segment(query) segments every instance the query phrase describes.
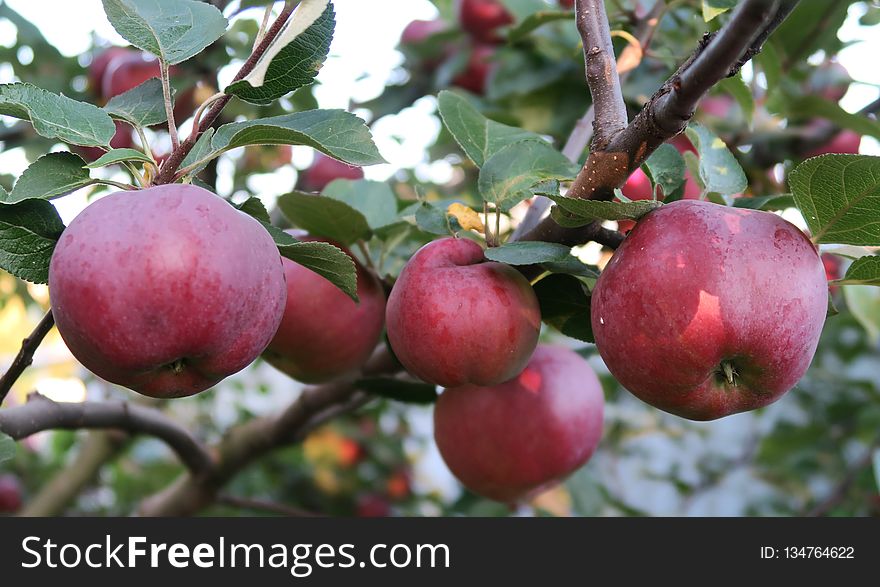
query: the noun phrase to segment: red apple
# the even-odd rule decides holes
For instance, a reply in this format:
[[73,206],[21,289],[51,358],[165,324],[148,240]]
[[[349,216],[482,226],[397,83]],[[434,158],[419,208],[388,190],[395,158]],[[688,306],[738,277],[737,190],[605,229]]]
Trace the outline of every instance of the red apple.
[[[382,285],[376,276],[365,269],[356,260],[359,304],[355,302],[327,279],[288,259],[283,259],[287,285],[287,301],[281,324],[263,355],[269,363],[299,381],[307,383],[323,382],[355,372],[365,363],[377,345],[384,325],[385,297]],[[312,238],[302,238],[299,240],[321,240]]]
[[504,39],[499,35],[497,29],[514,23],[513,17],[499,0],[459,0],[458,12],[461,25],[463,29],[478,41],[486,43],[497,43]]
[[357,517],[367,518],[384,517],[388,517],[392,515],[391,505],[386,497],[380,494],[370,493],[358,497],[356,504],[356,509],[355,513]]
[[564,8],[569,9],[573,8],[575,4],[575,0],[559,0],[559,2],[560,6]]
[[846,129],[836,135],[826,144],[810,150],[804,154],[805,158],[815,157],[827,154],[858,154],[862,137],[854,131]]
[[360,167],[352,166],[327,156],[317,151],[310,167],[303,171],[300,177],[300,189],[312,192],[321,192],[327,184],[336,179],[343,179],[358,180],[364,177],[363,171]]
[[[654,192],[651,182],[647,175],[639,167],[628,179],[621,189],[624,196],[633,201],[640,200],[648,200],[653,198]],[[636,223],[630,220],[620,220],[618,223],[619,230],[625,233],[629,232]]]
[[160,78],[161,74],[159,62],[156,58],[149,56],[138,51],[130,51],[116,56],[108,63],[102,79],[102,96],[106,100],[130,90],[152,78]]
[[729,117],[734,106],[734,99],[727,95],[716,95],[706,97],[699,103],[698,112],[717,118],[725,119]]
[[403,30],[400,41],[400,45],[416,45],[420,44],[432,36],[447,29],[447,24],[442,20],[436,19],[434,20],[413,20]]
[[771,404],[797,383],[811,362],[825,320],[828,294],[825,273],[816,248],[798,228],[773,213],[720,206],[706,201],[681,201],[670,203],[642,218],[613,256],[599,278],[592,293],[591,320],[597,348],[613,376],[633,394],[657,408],[694,420],[710,420]]
[[128,48],[114,46],[106,49],[94,55],[88,69],[88,75],[89,87],[93,94],[100,96],[102,92],[102,87],[104,75],[111,61],[118,57],[134,55],[139,55],[138,51]]
[[817,94],[830,101],[835,102],[839,102],[847,92],[850,85],[853,81],[847,69],[836,60],[827,60],[820,65],[814,70],[807,83],[806,92],[810,94]]
[[[133,148],[134,144],[132,127],[128,124],[121,121],[115,121],[116,132],[110,142],[111,149]],[[73,149],[88,163],[92,163],[108,152],[99,147],[92,147],[78,146]]]
[[499,385],[482,387],[470,385],[446,389],[439,398],[434,411],[435,439],[444,461],[460,481],[472,491],[494,500],[509,503],[527,499],[557,483],[588,461],[595,450],[602,434],[604,398],[600,381],[588,363],[573,351],[564,347],[543,344],[538,346],[527,366],[517,377]]
[[58,242],[51,259],[48,279],[53,312],[59,332],[76,359],[98,376],[148,396],[160,398],[189,396],[204,390],[247,366],[265,349],[281,322],[287,293],[280,256],[272,238],[255,219],[239,211],[215,194],[193,185],[170,184],[129,192],[118,192],[93,202],[70,223]]
[[[843,261],[839,256],[827,253],[822,253],[821,258],[826,276],[828,282],[841,279],[843,275]],[[836,294],[839,289],[838,285],[830,285],[829,290],[832,294]]]
[[487,45],[476,45],[472,50],[468,60],[463,70],[458,73],[452,80],[452,85],[465,89],[477,95],[484,95],[486,88],[486,84],[492,68],[492,58],[495,51],[494,47]]
[[0,514],[16,513],[22,507],[22,489],[20,481],[15,475],[10,474],[0,475]]
[[525,366],[537,343],[541,319],[537,298],[528,281],[509,265],[486,261],[482,247],[470,240],[450,237],[430,242],[417,251],[404,268],[390,294],[386,311],[387,336],[397,357],[410,373],[428,382],[449,387],[467,384],[494,385],[516,376]]
[[[653,198],[653,192],[650,179],[639,167],[630,177],[621,189],[623,195],[632,200],[647,200]],[[681,199],[692,199],[699,200],[702,194],[702,190],[694,179],[689,170],[685,170],[685,178],[684,191]],[[635,221],[629,220],[622,220],[618,222],[618,229],[625,234],[629,232],[635,224]],[[660,192],[657,197],[661,201],[665,199],[664,195]]]

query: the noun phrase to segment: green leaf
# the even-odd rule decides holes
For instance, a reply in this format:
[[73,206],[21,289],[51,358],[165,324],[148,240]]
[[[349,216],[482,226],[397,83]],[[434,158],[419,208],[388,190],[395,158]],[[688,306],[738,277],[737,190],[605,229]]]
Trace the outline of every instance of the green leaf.
[[839,285],[867,285],[880,286],[880,257],[870,255],[857,259],[852,263],[843,279],[832,282]]
[[434,385],[416,381],[409,381],[387,377],[370,377],[360,379],[355,382],[354,386],[368,393],[404,403],[421,404],[432,404],[437,401],[438,394]]
[[281,255],[317,273],[335,285],[355,301],[358,302],[356,269],[352,258],[340,249],[326,242],[313,241],[303,242],[296,241],[292,243],[278,245]]
[[162,84],[158,78],[152,78],[121,94],[112,97],[104,107],[105,111],[115,118],[126,121],[135,126],[146,127],[163,123],[167,121]]
[[880,122],[861,114],[855,114],[845,111],[836,103],[828,100],[818,95],[806,95],[786,102],[788,113],[804,119],[823,118],[833,122],[836,126],[852,130],[862,135],[868,135],[880,140]]
[[235,208],[256,219],[265,225],[270,225],[271,221],[270,215],[264,204],[262,202],[258,197],[250,197],[242,203],[237,205],[233,205]]
[[152,163],[152,160],[142,152],[135,149],[127,148],[121,149],[114,149],[106,153],[92,163],[85,165],[85,168],[90,169],[98,168],[126,161],[137,161],[145,163]]
[[196,55],[219,38],[225,33],[228,22],[219,10],[209,3],[193,0],[102,0],[105,13],[115,30],[126,40],[134,46],[158,56],[170,65],[180,63]]
[[738,162],[722,140],[712,133],[703,125],[691,123],[686,130],[687,135],[700,155],[700,177],[706,187],[706,191],[726,195],[731,195],[741,193],[749,186],[744,172]]
[[796,207],[794,199],[790,194],[782,194],[778,195],[734,198],[733,203],[733,207],[771,211],[778,211]]
[[542,266],[547,272],[566,274],[596,280],[599,276],[598,268],[586,264],[573,255],[568,255],[564,260],[560,261],[544,262]]
[[575,14],[571,11],[547,10],[543,10],[538,12],[533,13],[517,24],[508,34],[508,41],[514,43],[524,39],[533,31],[547,23],[563,20],[572,20]]
[[12,84],[0,84],[0,114],[30,121],[37,133],[46,138],[57,139],[70,144],[85,146],[108,146],[116,131],[116,127],[112,119],[106,112],[94,105],[77,101],[62,95],[57,95],[27,83],[14,83]]
[[253,71],[241,80],[231,84],[224,91],[250,103],[265,105],[312,82],[326,59],[333,36],[334,24],[334,6],[327,0],[302,0],[285,27],[264,55],[257,63]]
[[[201,161],[201,163],[186,175],[189,177],[195,176],[205,168],[210,160],[220,154],[213,152],[212,141],[215,132],[213,128],[209,128],[200,136],[193,148],[187,155],[181,163],[179,169],[184,169]],[[211,157],[212,153],[215,156]]]
[[399,220],[397,209],[397,200],[391,186],[384,182],[368,180],[357,180],[337,179],[328,184],[323,190],[322,195],[343,202],[363,215],[371,229],[375,230],[393,224]]
[[78,189],[94,183],[87,170],[83,168],[84,162],[79,156],[68,152],[58,152],[45,155],[30,165],[18,179],[11,193],[5,198],[0,197],[0,202],[7,203],[13,203],[28,199],[43,199],[47,200],[66,195]]
[[874,246],[880,245],[880,158],[856,155],[825,155],[808,160],[797,167],[790,175],[789,179],[795,202],[806,220],[814,242]]
[[441,91],[438,96],[439,112],[445,125],[464,152],[478,167],[482,167],[486,161],[503,148],[513,143],[525,140],[543,140],[541,136],[535,133],[493,121],[480,114],[463,96],[449,91]]
[[11,437],[0,431],[0,464],[1,464],[14,458],[17,448],[16,442]]
[[0,267],[15,276],[34,283],[47,283],[49,263],[58,239],[65,228],[54,206],[46,200],[29,199],[13,204],[0,204]]
[[740,107],[747,123],[751,128],[755,107],[754,97],[750,88],[743,79],[740,71],[736,76],[722,79],[717,86],[728,93],[736,100]]
[[213,151],[219,152],[250,145],[285,144],[310,146],[330,156],[352,165],[362,166],[384,163],[363,120],[350,113],[340,109],[327,110],[319,109],[248,121],[225,124],[218,129],[212,141]]
[[561,244],[536,241],[519,241],[507,243],[497,247],[491,247],[486,250],[485,257],[490,260],[513,265],[530,265],[554,262],[561,263],[571,256],[571,248]]
[[573,226],[582,226],[596,220],[638,220],[648,213],[661,206],[661,202],[650,200],[641,200],[629,202],[617,202],[590,200],[560,196],[547,196],[556,203],[560,211],[565,212],[571,221],[579,223]]
[[659,185],[667,197],[684,184],[686,167],[683,157],[673,145],[663,144],[645,161],[644,165],[647,174],[654,185]]
[[702,0],[702,12],[704,21],[709,22],[718,16],[730,10],[736,6],[737,0]]
[[856,286],[843,286],[842,290],[846,301],[846,305],[849,310],[866,331],[873,345],[877,345],[880,340],[880,288]]
[[415,217],[417,225],[421,230],[430,234],[441,235],[447,235],[454,234],[460,227],[455,219],[447,214],[446,210],[427,202],[421,202],[418,206],[415,213]]
[[562,274],[551,274],[540,280],[533,286],[539,301],[542,318],[544,322],[568,336],[584,342],[595,342],[591,328],[590,309],[590,298],[583,283],[575,277]]
[[371,234],[370,227],[362,214],[342,201],[322,196],[297,192],[293,192],[278,197],[278,205],[283,213],[294,225],[305,230],[311,235],[324,237],[346,246],[360,239],[369,239]]
[[489,158],[480,171],[478,182],[480,192],[484,200],[508,209],[523,199],[531,195],[529,189],[545,180],[572,180],[581,169],[545,141],[528,140],[511,144],[501,149]]

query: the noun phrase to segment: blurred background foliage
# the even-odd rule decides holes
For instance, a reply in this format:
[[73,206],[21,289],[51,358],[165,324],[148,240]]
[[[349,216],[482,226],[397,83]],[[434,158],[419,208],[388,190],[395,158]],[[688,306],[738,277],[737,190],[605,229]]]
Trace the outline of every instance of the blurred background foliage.
[[[880,344],[880,290],[861,285],[832,289],[837,314],[829,317],[813,366],[796,388],[768,408],[707,423],[689,422],[642,404],[611,380],[593,348],[546,329],[544,337],[578,348],[602,376],[607,398],[605,432],[596,456],[566,482],[515,511],[463,491],[444,466],[432,439],[431,408],[379,400],[314,432],[301,444],[265,457],[232,480],[208,515],[845,515],[880,515]],[[347,103],[387,143],[407,144],[402,127],[428,137],[416,165],[395,163],[366,173],[368,178],[389,183],[403,212],[420,199],[437,203],[460,201],[477,208],[476,171],[437,119],[435,94],[446,87],[465,93],[487,117],[548,136],[560,150],[591,102],[584,81],[582,53],[570,10],[552,0],[504,0],[518,25],[537,11],[563,13],[512,41],[478,39],[459,27],[453,0],[408,2],[402,18],[437,19],[427,34],[401,43],[393,64],[354,76],[384,77],[384,85],[370,95],[351,92]],[[873,60],[877,47],[851,38],[875,36],[880,10],[874,1],[803,1],[751,66],[716,89],[695,117],[729,144],[751,180],[748,196],[786,193],[785,176],[794,165],[844,132],[856,137],[839,151],[878,153],[877,143],[851,115],[877,98],[879,77],[863,78],[842,64]],[[13,459],[0,463],[3,484],[20,484],[24,510],[79,515],[127,515],[146,497],[172,483],[182,469],[172,453],[159,441],[111,432],[43,432],[16,445]],[[303,387],[261,361],[208,392],[189,399],[155,403],[95,379],[75,362],[53,330],[4,406],[17,405],[34,389],[61,402],[121,398],[159,407],[207,442],[217,441],[231,425],[283,408]],[[609,0],[606,4],[619,52],[634,51],[623,90],[632,115],[691,52],[705,32],[720,27],[727,14],[705,21],[707,1],[680,0],[657,7],[653,0]],[[89,80],[89,64],[115,40],[93,34],[90,52],[64,55],[7,1],[0,3],[0,80],[28,82],[82,100],[101,103],[101,94]],[[202,178],[234,201],[255,193],[271,207],[276,197],[295,188],[312,160],[310,149],[261,147],[225,155]],[[199,56],[180,65],[173,78],[178,96],[208,97],[218,89],[229,62],[248,56],[265,2],[219,2],[233,22],[227,35]],[[48,290],[4,275],[0,275],[0,364],[7,365],[49,304]],[[31,161],[58,146],[36,135],[27,124],[0,119],[0,185],[10,190],[17,172],[13,160]],[[265,108],[233,100],[222,116],[225,122],[317,107],[323,86],[337,93],[352,90],[322,72],[317,83]],[[410,222],[393,225],[369,245],[384,272],[395,276],[416,247],[433,237]],[[373,35],[401,35],[401,22],[383,22],[378,1],[373,20],[362,25],[357,43],[370,44]],[[603,265],[610,253],[592,245],[581,252],[586,263]],[[839,276],[848,259],[825,250],[829,277]],[[336,1],[339,25],[352,18],[352,1]],[[171,145],[161,128],[148,135],[157,145]],[[506,229],[528,209],[527,202],[511,211]],[[330,56],[343,61],[348,54],[335,43]],[[659,18],[655,32],[645,27],[648,14]],[[635,51],[636,37],[646,46]]]

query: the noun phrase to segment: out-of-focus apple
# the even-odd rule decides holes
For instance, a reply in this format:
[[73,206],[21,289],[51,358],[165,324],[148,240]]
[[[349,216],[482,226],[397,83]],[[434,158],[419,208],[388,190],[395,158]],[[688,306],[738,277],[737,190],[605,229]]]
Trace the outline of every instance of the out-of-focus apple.
[[9,514],[17,512],[21,508],[23,501],[23,492],[19,478],[12,474],[0,475],[0,514]]
[[495,47],[488,45],[477,45],[473,47],[468,60],[463,70],[458,73],[452,80],[452,85],[465,89],[477,95],[484,95],[486,90],[486,85],[493,66],[492,61],[495,51]]
[[504,5],[498,0],[459,0],[458,13],[462,28],[476,40],[483,43],[498,43],[504,40],[499,34],[497,29],[514,23],[513,17]]
[[361,167],[352,166],[327,156],[320,152],[316,152],[312,165],[300,174],[299,188],[305,191],[314,192],[321,192],[327,184],[336,179],[346,179],[355,180],[364,178],[364,173]]

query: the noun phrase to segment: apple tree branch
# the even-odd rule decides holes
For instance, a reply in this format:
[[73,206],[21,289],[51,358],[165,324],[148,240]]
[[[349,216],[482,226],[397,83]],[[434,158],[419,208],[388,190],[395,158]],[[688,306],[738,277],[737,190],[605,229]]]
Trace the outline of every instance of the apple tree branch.
[[[755,55],[769,36],[795,7],[798,0],[775,1],[761,0],[745,0],[738,5],[727,24],[718,33],[705,35],[694,54],[655,93],[646,105],[625,129],[615,135],[602,151],[592,151],[583,168],[567,193],[571,197],[604,200],[613,198],[614,189],[622,186],[626,180],[660,145],[683,131],[692,116],[699,101],[717,82],[738,72],[746,55]],[[590,225],[576,229],[564,229],[548,217],[521,238],[525,240],[565,242],[579,237],[572,231],[590,235]]]
[[32,393],[25,404],[0,411],[0,431],[17,440],[24,438],[41,431],[52,429],[115,429],[133,433],[147,434],[162,440],[171,447],[186,466],[197,475],[213,468],[213,460],[208,452],[186,429],[172,421],[158,410],[120,401],[108,402],[57,403],[38,393]]

